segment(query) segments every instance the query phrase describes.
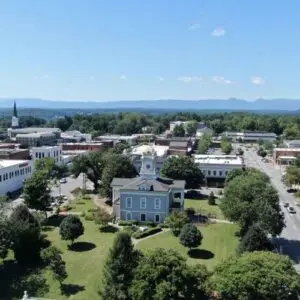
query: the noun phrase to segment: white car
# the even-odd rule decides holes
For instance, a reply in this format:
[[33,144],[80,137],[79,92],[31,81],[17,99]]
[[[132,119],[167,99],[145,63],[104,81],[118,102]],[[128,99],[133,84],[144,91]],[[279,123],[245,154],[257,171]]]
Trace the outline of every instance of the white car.
[[63,184],[67,182],[66,178],[63,178],[58,181],[62,184]]

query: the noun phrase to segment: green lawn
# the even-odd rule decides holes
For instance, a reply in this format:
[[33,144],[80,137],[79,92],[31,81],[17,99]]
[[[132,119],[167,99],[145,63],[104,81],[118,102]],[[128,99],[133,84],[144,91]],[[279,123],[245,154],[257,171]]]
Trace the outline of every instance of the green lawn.
[[185,199],[185,208],[193,207],[195,210],[205,215],[211,214],[211,215],[216,217],[218,219],[225,219],[218,205],[220,200],[216,199],[216,205],[209,205],[207,199]]
[[[59,228],[54,226],[47,226],[48,231],[44,232],[47,234],[49,241],[63,252],[63,258],[66,263],[67,272],[69,276],[64,282],[69,291],[69,295],[61,295],[59,285],[57,281],[53,280],[50,273],[45,273],[51,290],[43,297],[51,299],[77,299],[75,300],[95,299],[99,298],[98,291],[101,285],[103,264],[113,241],[114,235],[113,233],[100,233],[97,225],[92,221],[86,221],[81,217],[85,230],[84,235],[74,242],[79,243],[80,248],[85,248],[77,251],[72,251],[67,248],[68,242],[61,240],[59,233]],[[96,208],[92,200],[75,200],[72,204],[72,211],[80,212],[81,211],[86,211],[91,208]]]
[[203,236],[202,245],[195,250],[192,258],[187,254],[188,250],[179,243],[179,239],[170,232],[163,233],[153,237],[144,240],[137,244],[138,249],[145,251],[159,247],[162,248],[178,250],[184,257],[186,257],[189,264],[205,264],[210,271],[219,263],[231,256],[235,256],[238,239],[235,235],[235,232],[237,232],[238,228],[235,224],[228,224],[218,223],[199,227],[199,228]]

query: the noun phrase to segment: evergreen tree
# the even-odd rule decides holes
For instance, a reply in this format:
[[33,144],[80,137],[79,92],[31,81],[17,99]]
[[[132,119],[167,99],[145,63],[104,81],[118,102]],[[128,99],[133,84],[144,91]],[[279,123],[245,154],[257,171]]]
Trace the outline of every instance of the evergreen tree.
[[121,232],[116,235],[113,245],[109,252],[107,259],[104,266],[104,277],[103,288],[100,293],[103,299],[108,300],[125,300],[130,299],[129,294],[129,288],[131,284],[133,277],[133,273],[139,262],[140,254],[138,251],[134,250],[130,235],[124,232]]
[[12,242],[12,250],[14,251],[15,259],[20,263],[24,264],[29,263],[35,261],[39,258],[41,246],[41,241],[40,226],[36,218],[30,213],[25,205],[18,205],[13,211],[11,215],[9,220],[9,224],[11,232]]
[[208,198],[208,204],[211,205],[215,205],[216,204],[215,199],[215,197],[213,192],[212,190]]

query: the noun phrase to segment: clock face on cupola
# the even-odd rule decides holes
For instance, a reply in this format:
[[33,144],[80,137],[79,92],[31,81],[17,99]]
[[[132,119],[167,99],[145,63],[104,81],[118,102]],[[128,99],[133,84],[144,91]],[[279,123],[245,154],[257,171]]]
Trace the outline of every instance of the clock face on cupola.
[[140,172],[140,176],[142,177],[154,179],[157,178],[156,169],[156,157],[157,156],[144,154],[141,159],[142,161],[141,169]]

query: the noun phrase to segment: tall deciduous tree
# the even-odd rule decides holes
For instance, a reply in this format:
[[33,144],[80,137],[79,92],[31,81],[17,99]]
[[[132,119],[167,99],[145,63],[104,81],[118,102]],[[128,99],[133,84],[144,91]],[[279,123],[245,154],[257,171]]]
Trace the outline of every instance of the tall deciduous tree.
[[190,121],[186,124],[185,129],[186,135],[190,137],[195,136],[197,129],[198,122],[194,120]]
[[41,246],[41,233],[40,226],[38,222],[34,216],[30,213],[25,205],[18,205],[13,211],[9,219],[9,223],[12,243],[11,247],[14,252],[15,258],[18,262],[24,264],[36,261],[39,257]]
[[131,299],[134,300],[147,300],[190,299],[207,299],[206,288],[206,284],[209,274],[204,266],[199,265],[199,266],[190,267],[187,265],[185,260],[179,253],[172,249],[162,249],[158,248],[147,253],[142,259],[136,270],[130,291]]
[[110,185],[114,177],[127,178],[132,178],[138,175],[138,174],[135,168],[131,162],[127,157],[121,155],[115,154],[109,153],[111,154],[107,154],[105,167],[102,174],[101,181],[102,181],[101,186],[101,193],[102,195],[110,198],[112,194],[112,190]]
[[133,273],[135,269],[138,265],[141,254],[135,249],[132,243],[130,235],[124,232],[122,232],[117,234],[113,243],[112,247],[109,252],[107,259],[104,266],[104,277],[103,288],[100,292],[103,299],[120,300],[130,299],[129,294],[129,288],[131,284],[133,277]]
[[268,182],[268,178],[256,172],[252,171],[235,177],[226,184],[224,191],[224,196],[220,205],[221,208],[225,216],[232,221],[236,221],[240,224],[241,230],[241,235],[245,234],[248,228],[255,223],[260,223],[261,227],[267,232],[276,235],[280,234],[284,226],[284,217],[279,205],[279,200],[277,192]]
[[35,171],[31,177],[26,180],[24,186],[23,190],[24,200],[26,204],[29,208],[43,211],[46,215],[46,210],[50,203],[50,190],[48,187],[48,182],[47,180],[48,178],[46,173],[42,171]]
[[211,137],[208,135],[204,135],[200,137],[198,141],[198,153],[201,154],[206,154],[211,144]]
[[179,235],[181,231],[185,224],[188,224],[190,221],[189,217],[187,216],[186,212],[174,211],[167,217],[166,222],[170,228],[172,232],[175,236]]
[[180,233],[179,238],[181,244],[185,247],[189,248],[189,251],[191,248],[195,248],[199,246],[200,246],[203,237],[201,233],[196,226],[190,223],[186,224],[185,224]]
[[185,130],[183,124],[179,124],[181,125],[177,125],[174,127],[173,134],[174,137],[184,137],[185,135]]
[[222,300],[252,300],[257,299],[290,300],[297,300],[300,287],[300,278],[295,269],[291,260],[286,256],[279,255],[272,252],[257,251],[259,252],[245,253],[241,257],[232,259],[223,263],[216,268],[214,274],[211,279],[211,286],[213,290],[217,292]]
[[204,179],[204,175],[199,168],[190,157],[172,157],[167,159],[164,164],[160,172],[165,176],[172,179],[182,180],[186,180],[186,188],[192,189],[197,188],[203,183]]
[[60,234],[62,239],[65,240],[69,240],[73,243],[75,239],[76,239],[84,233],[84,227],[79,217],[75,215],[68,215],[68,216],[64,218],[60,225]]
[[94,151],[96,152],[89,152],[89,154],[85,156],[80,156],[75,158],[72,163],[71,173],[73,173],[77,178],[81,173],[85,173],[87,177],[94,185],[94,189],[97,191],[99,187],[99,181],[101,178],[105,163],[104,153],[99,151]]
[[269,250],[273,249],[273,247],[265,232],[259,225],[260,224],[253,224],[247,231],[245,235],[240,242],[238,251],[239,253],[248,252],[258,251]]
[[222,152],[226,154],[226,155],[231,153],[232,149],[232,145],[229,141],[225,140],[222,140],[221,143],[221,148]]

